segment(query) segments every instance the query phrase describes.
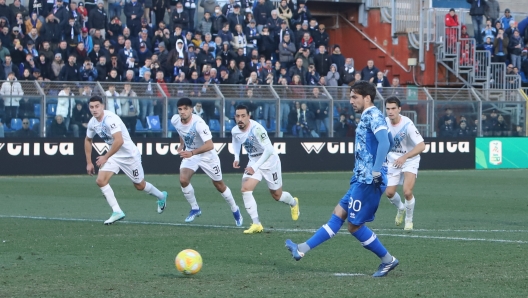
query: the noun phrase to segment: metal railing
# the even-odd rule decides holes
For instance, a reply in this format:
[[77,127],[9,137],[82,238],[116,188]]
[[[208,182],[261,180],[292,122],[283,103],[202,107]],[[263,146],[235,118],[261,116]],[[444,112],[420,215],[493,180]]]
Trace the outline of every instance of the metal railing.
[[[234,109],[239,103],[251,106],[254,118],[263,124],[270,133],[276,136],[291,135],[288,117],[296,102],[306,103],[311,110],[325,109],[329,121],[317,124],[317,132],[333,137],[335,120],[342,114],[355,116],[349,102],[349,86],[333,87],[301,86],[277,86],[261,85],[250,87],[243,85],[168,84],[89,82],[23,82],[25,100],[32,102],[28,117],[33,119],[32,123],[41,123],[38,131],[41,136],[49,136],[49,128],[56,114],[63,114],[68,104],[86,103],[90,96],[99,95],[106,99],[108,109],[116,111],[123,109],[118,114],[127,119],[127,128],[137,122],[136,136],[156,136],[170,137],[175,131],[170,122],[170,118],[177,113],[176,102],[179,98],[186,96],[191,98],[193,102],[202,104],[205,115],[217,125],[213,132],[220,137],[228,136],[233,123]],[[521,89],[485,89],[478,92],[474,89],[422,88],[409,86],[393,88],[377,88],[376,106],[383,110],[383,103],[389,96],[397,96],[402,102],[402,113],[412,117],[423,136],[437,136],[437,122],[445,107],[453,107],[456,112],[476,119],[482,114],[491,109],[499,109],[512,124],[522,124],[525,120],[526,97]],[[152,130],[144,124],[146,116],[156,116],[162,127]],[[497,84],[506,84],[510,81],[519,82],[517,77],[509,76]],[[137,114],[130,114],[130,105],[138,107]],[[3,95],[4,100],[10,96]],[[499,72],[505,71],[499,68]]]

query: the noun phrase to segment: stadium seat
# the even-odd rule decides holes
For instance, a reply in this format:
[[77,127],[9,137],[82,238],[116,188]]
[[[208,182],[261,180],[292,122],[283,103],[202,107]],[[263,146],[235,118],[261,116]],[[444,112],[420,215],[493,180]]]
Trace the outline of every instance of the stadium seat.
[[139,132],[145,132],[146,130],[143,126],[140,119],[137,119],[136,124],[136,133]]
[[176,131],[175,127],[172,125],[171,120],[172,119],[168,118],[168,131]]
[[267,126],[266,120],[262,119],[258,119],[257,122],[263,126],[268,132],[269,130],[269,128]]
[[34,107],[34,113],[35,117],[40,118],[41,112],[41,104],[35,104]]
[[333,113],[333,118],[335,119],[339,119],[340,115],[337,107],[334,104]]
[[148,116],[147,119],[148,129],[151,131],[160,131],[162,130],[161,125],[161,123],[158,115],[153,115],[155,116]]
[[270,126],[267,130],[267,131],[274,132],[276,131],[277,122],[274,118],[270,120]]
[[212,133],[213,132],[220,132],[220,122],[216,119],[210,119],[209,122],[209,127]]
[[323,133],[327,132],[326,126],[325,126],[324,122],[321,121],[320,126],[319,132]]
[[225,122],[225,131],[227,132],[231,132],[232,129],[235,125],[235,121],[231,119],[226,119]]
[[46,111],[47,116],[54,117],[56,114],[57,104],[48,104],[47,107],[47,113]]
[[35,124],[39,124],[40,122],[40,120],[36,118],[33,118],[29,119],[29,126],[31,130]]
[[11,121],[11,130],[16,130],[14,131],[21,129],[22,127],[22,120],[19,118],[12,118]]

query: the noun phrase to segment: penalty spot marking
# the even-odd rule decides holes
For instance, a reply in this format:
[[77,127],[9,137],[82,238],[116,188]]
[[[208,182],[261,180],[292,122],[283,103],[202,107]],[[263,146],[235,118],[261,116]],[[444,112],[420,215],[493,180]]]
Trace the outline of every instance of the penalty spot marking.
[[353,276],[365,276],[365,274],[357,273],[334,273],[333,275],[338,277]]
[[[448,240],[459,241],[469,241],[492,242],[505,243],[528,244],[528,241],[516,240],[494,239],[479,238],[457,237],[432,236],[426,235],[400,234],[387,234],[377,233],[378,236],[412,238]],[[118,222],[122,224],[157,225],[168,226],[191,227],[208,228],[231,229],[244,229],[241,227],[218,225],[204,225],[181,223],[152,222],[136,221],[129,221],[123,220]],[[26,216],[4,215],[0,215],[0,218],[14,218],[23,219],[46,220],[62,221],[102,223],[102,220],[97,219],[67,218],[48,217],[36,216]],[[294,233],[305,232],[314,233],[316,229],[298,229],[276,228],[269,229],[269,231],[284,232],[296,232]],[[343,235],[351,235],[347,232],[342,231],[337,233]],[[429,231],[433,232],[436,230],[431,230]],[[373,230],[377,232],[377,229]]]

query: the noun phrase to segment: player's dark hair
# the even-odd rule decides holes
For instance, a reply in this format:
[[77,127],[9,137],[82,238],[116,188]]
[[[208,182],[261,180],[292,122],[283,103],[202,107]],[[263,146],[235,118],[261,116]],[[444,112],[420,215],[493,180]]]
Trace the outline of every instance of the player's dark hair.
[[89,101],[90,102],[100,102],[102,104],[104,103],[102,98],[99,96],[92,96]]
[[391,96],[387,98],[385,104],[386,105],[390,103],[396,104],[399,109],[401,107],[401,103],[399,99],[395,96]]
[[361,95],[363,97],[370,96],[371,100],[373,104],[376,97],[376,87],[372,84],[366,81],[360,80],[361,81],[356,81],[350,90],[357,94]]
[[236,106],[236,110],[246,110],[247,115],[251,115],[250,114],[248,107],[242,104]]
[[189,98],[184,97],[184,98],[179,99],[177,103],[177,107],[183,106],[187,106],[192,108],[192,100]]

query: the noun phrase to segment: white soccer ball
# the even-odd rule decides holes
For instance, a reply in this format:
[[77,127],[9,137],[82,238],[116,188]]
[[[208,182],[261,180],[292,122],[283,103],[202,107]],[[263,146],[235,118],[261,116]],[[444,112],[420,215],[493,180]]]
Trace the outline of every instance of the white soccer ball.
[[201,269],[203,264],[201,255],[197,251],[190,249],[185,249],[179,253],[176,257],[175,262],[176,269],[186,275],[192,275],[198,273]]

